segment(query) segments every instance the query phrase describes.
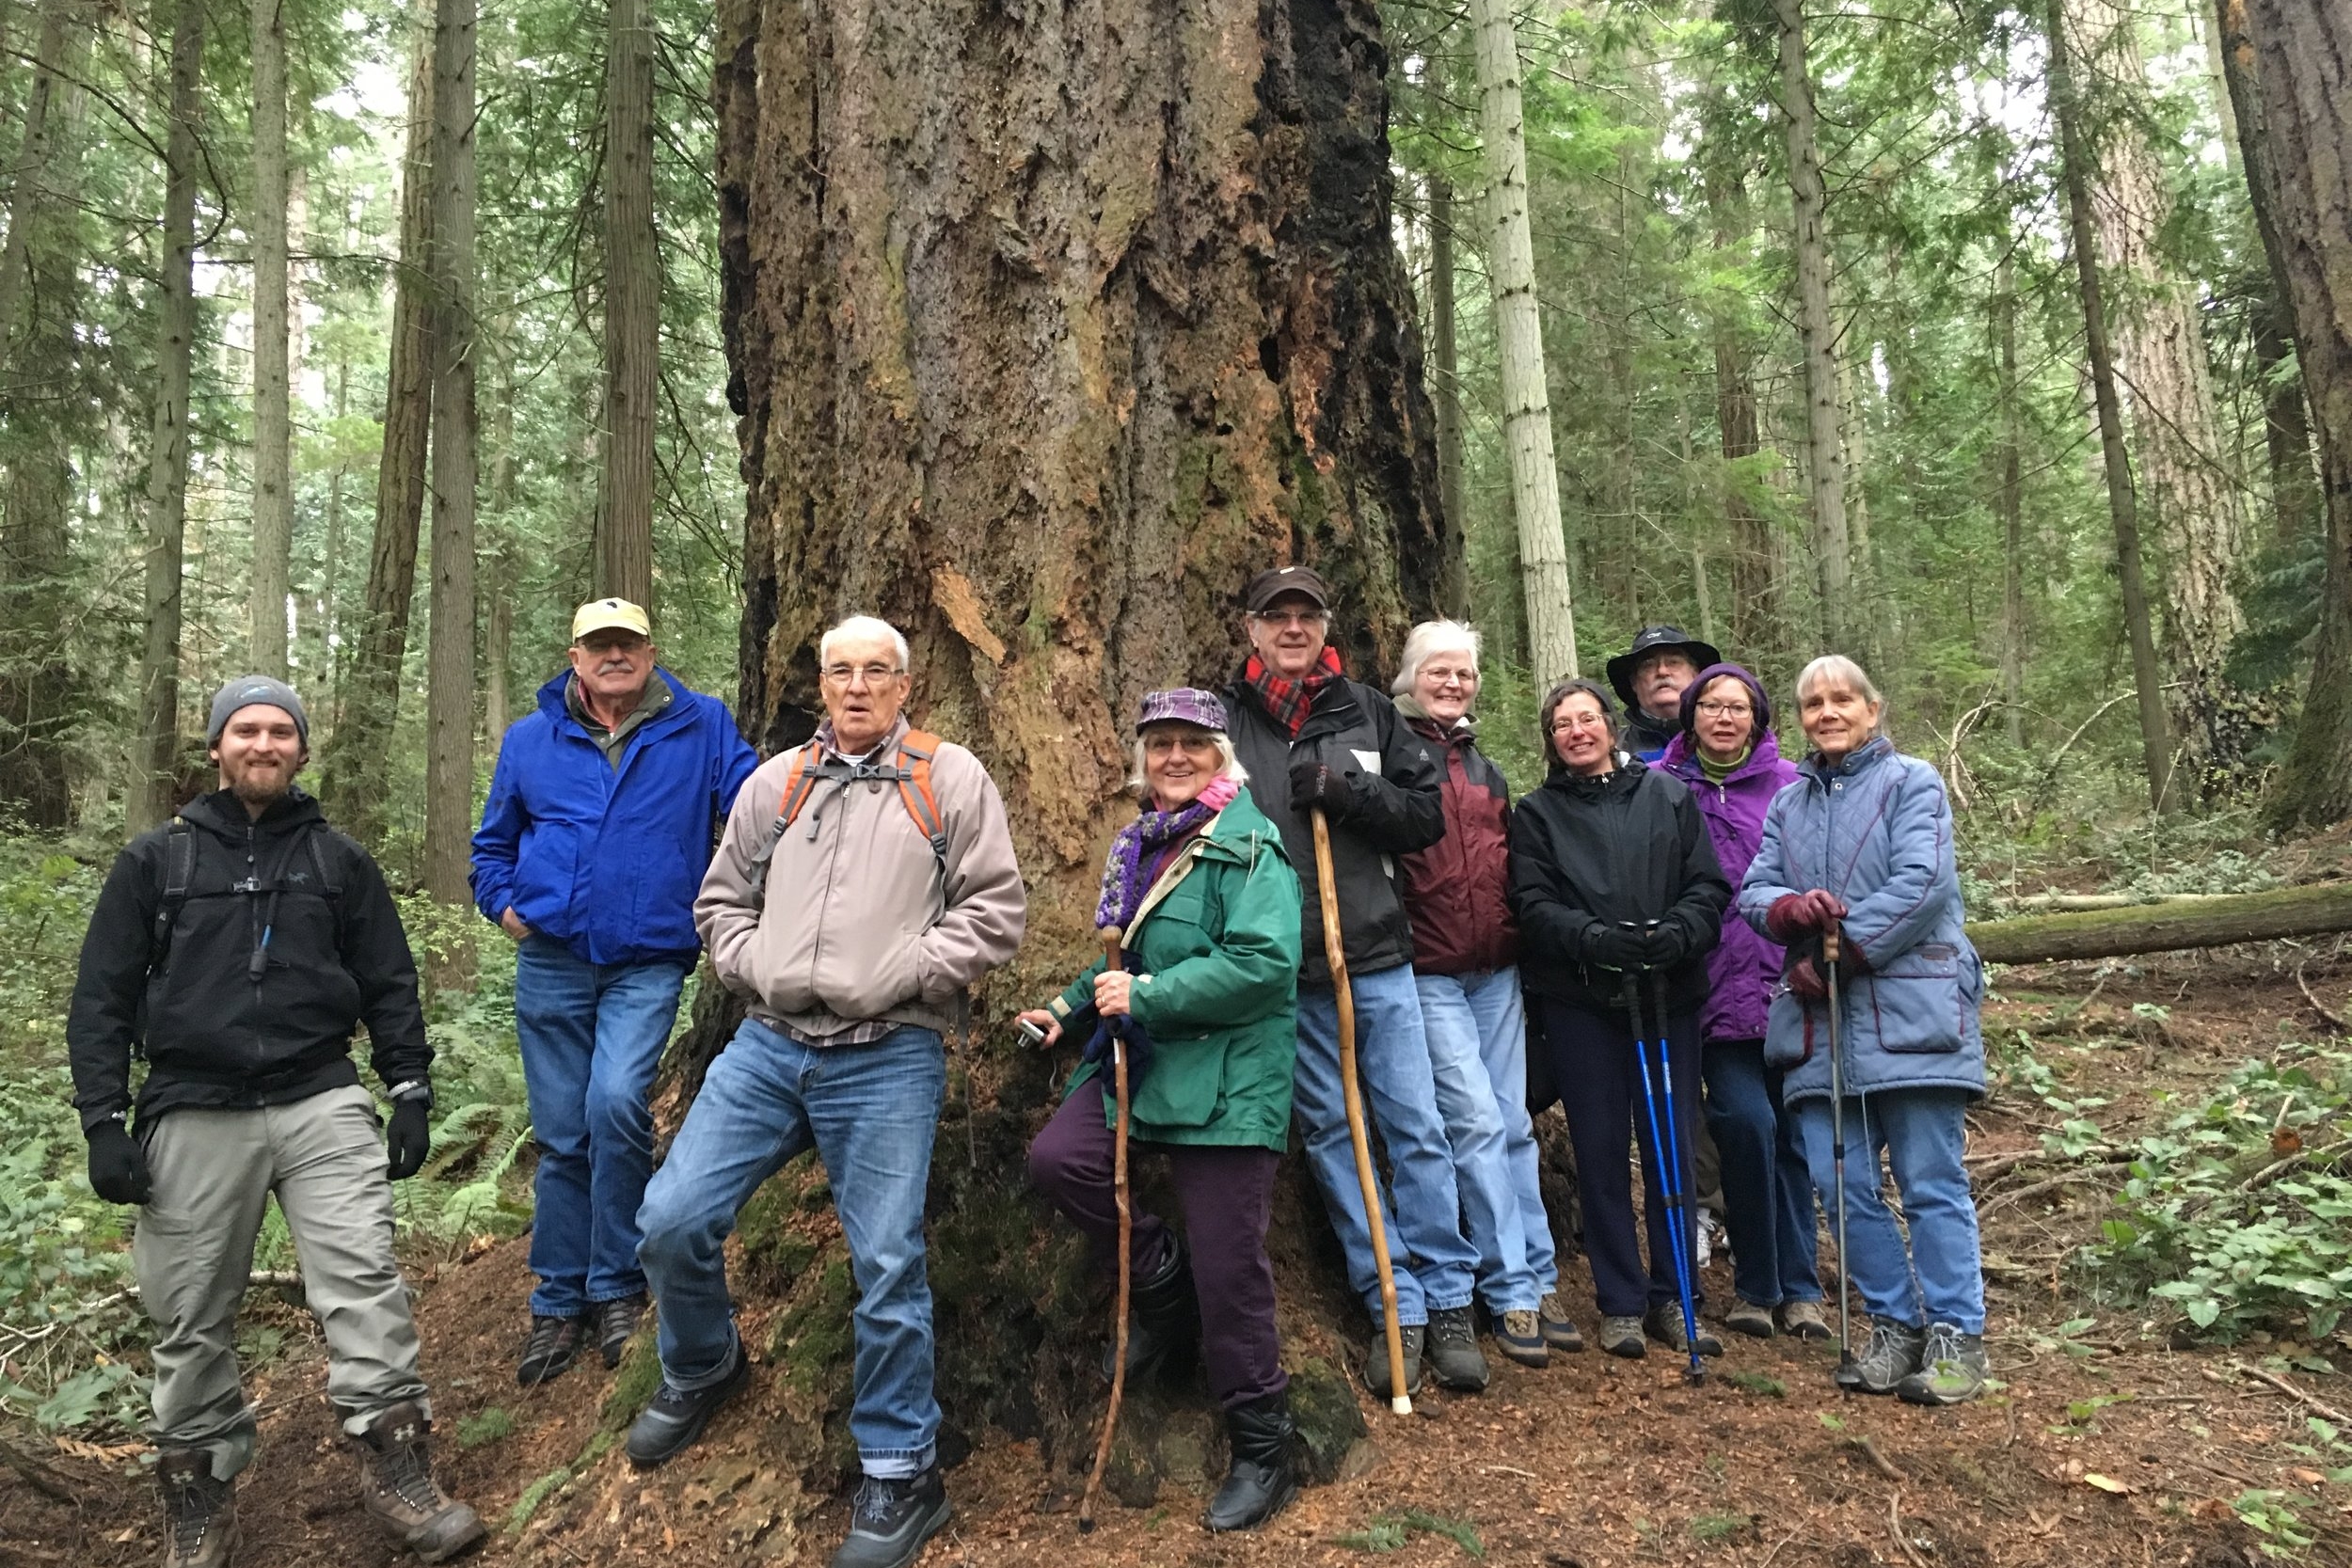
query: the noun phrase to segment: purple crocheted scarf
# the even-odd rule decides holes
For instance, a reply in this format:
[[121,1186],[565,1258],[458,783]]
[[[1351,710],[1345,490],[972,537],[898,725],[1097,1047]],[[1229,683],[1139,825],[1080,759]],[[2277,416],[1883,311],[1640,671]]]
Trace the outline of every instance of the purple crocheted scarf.
[[1124,930],[1149,888],[1152,879],[1146,877],[1146,865],[1161,860],[1160,851],[1180,844],[1201,828],[1239,793],[1240,786],[1228,775],[1213,780],[1194,800],[1173,812],[1146,810],[1115,835],[1104,868],[1096,919],[1097,928],[1115,926]]

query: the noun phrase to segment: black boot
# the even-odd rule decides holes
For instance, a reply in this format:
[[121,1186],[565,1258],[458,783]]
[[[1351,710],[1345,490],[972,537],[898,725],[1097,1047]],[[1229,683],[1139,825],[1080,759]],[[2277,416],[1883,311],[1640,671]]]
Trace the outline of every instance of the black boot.
[[1203,1526],[1214,1532],[1252,1529],[1277,1514],[1297,1493],[1297,1484],[1293,1459],[1295,1427],[1283,1391],[1228,1411],[1226,1418],[1232,1460],[1229,1474],[1203,1516]]
[[[1132,1282],[1133,1310],[1127,1343],[1127,1379],[1131,1384],[1165,1371],[1180,1371],[1189,1367],[1197,1353],[1200,1334],[1195,1288],[1187,1253],[1180,1238],[1170,1234],[1168,1259],[1152,1277]],[[1106,1382],[1112,1377],[1116,1343],[1105,1347],[1098,1370]]]

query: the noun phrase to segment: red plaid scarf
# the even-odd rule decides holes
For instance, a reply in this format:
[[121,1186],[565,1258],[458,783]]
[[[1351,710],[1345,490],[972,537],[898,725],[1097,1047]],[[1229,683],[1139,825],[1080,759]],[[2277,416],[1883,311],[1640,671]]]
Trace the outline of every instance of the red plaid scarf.
[[1295,740],[1309,716],[1316,691],[1344,674],[1337,651],[1327,643],[1316,667],[1301,679],[1295,682],[1271,673],[1254,652],[1246,662],[1243,678],[1254,691],[1269,717],[1285,726]]

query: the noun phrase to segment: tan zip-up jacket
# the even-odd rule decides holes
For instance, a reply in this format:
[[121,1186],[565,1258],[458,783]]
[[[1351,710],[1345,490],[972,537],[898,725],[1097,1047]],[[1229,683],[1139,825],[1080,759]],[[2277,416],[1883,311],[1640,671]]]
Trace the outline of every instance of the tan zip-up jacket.
[[[931,765],[931,784],[947,838],[945,873],[892,784],[820,782],[795,821],[776,842],[761,886],[757,858],[772,837],[786,779],[801,748],[768,760],[743,784],[695,903],[694,921],[722,983],[747,999],[755,1016],[817,1040],[873,1020],[947,1032],[964,989],[1014,956],[1025,927],[1025,895],[999,792],[977,757],[963,747],[944,742]],[[894,757],[904,721],[886,742]]]

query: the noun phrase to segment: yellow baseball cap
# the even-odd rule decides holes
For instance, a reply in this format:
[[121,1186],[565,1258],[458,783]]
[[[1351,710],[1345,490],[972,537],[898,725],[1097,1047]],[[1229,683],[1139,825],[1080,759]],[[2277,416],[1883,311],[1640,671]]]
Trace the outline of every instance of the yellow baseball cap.
[[595,631],[618,628],[631,631],[643,637],[650,638],[650,622],[646,611],[638,605],[618,597],[607,597],[583,604],[578,609],[572,622],[571,638],[576,643]]

